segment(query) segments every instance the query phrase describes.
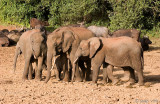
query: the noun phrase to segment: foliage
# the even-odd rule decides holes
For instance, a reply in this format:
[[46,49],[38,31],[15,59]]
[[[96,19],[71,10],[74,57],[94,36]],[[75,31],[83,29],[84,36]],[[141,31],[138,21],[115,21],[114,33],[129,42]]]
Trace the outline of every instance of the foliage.
[[158,0],[0,0],[0,22],[6,23],[9,24],[14,24],[26,26],[28,27],[29,25],[29,20],[34,17],[39,19],[42,20],[48,20],[50,25],[56,28],[60,26],[71,24],[77,24],[75,23],[84,21],[86,25],[86,26],[93,25],[107,26],[111,31],[124,28],[124,29],[131,28],[135,28],[141,30],[143,34],[144,34],[151,31],[155,33],[151,35],[153,36],[158,35],[160,28],[160,1]]

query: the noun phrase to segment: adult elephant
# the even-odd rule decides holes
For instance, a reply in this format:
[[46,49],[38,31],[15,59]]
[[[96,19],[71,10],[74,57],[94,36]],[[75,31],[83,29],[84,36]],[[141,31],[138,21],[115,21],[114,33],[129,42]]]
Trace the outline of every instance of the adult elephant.
[[122,29],[118,30],[114,32],[111,34],[110,33],[111,37],[116,37],[125,36],[130,37],[138,41],[139,41],[140,35],[140,31],[139,31],[136,29]]
[[36,69],[37,69],[35,74],[35,79],[40,80],[41,80],[42,70],[42,65],[44,61],[44,58],[46,58],[47,52],[46,37],[45,32],[40,29],[34,29],[23,33],[20,38],[16,46],[15,56],[14,61],[14,72],[16,68],[16,63],[18,55],[22,53],[23,54],[24,54],[25,61],[25,65],[22,79],[24,80],[28,79],[32,79],[32,63],[35,62],[36,62]]
[[90,26],[86,28],[93,32],[96,36],[97,37],[106,37],[107,38],[111,36],[109,35],[110,33],[108,28],[100,26]]
[[[104,63],[103,76],[103,77],[106,82],[107,77],[107,73],[110,80],[111,79],[113,84],[117,83],[118,81],[118,79],[114,78],[112,72],[113,66],[122,67],[125,71],[129,72],[128,75],[129,80],[133,82],[135,79],[134,69],[136,71],[137,71],[139,81],[139,85],[143,85],[143,52],[140,44],[136,41],[128,37],[107,38],[99,38],[95,37],[93,38],[89,38],[91,39],[81,41],[81,42],[75,54],[75,59],[74,63],[76,64],[79,57],[84,56],[89,56],[91,59],[91,67],[93,70],[93,74],[92,79],[93,83],[96,83],[97,81],[98,73],[101,65]],[[74,66],[73,68],[73,74],[72,79],[74,78],[75,68]]]
[[[79,45],[82,40],[86,40],[92,37],[94,37],[94,35],[90,30],[80,27],[61,27],[57,29],[50,34],[48,35],[47,42],[47,49],[48,47],[47,54],[47,66],[48,72],[45,82],[47,83],[50,78],[51,74],[51,71],[50,71],[52,64],[52,57],[58,55],[62,52],[67,54],[67,56],[70,60],[70,61],[72,65],[74,60],[75,54],[75,53]],[[76,77],[77,81],[82,81],[82,80],[78,71],[76,73]]]

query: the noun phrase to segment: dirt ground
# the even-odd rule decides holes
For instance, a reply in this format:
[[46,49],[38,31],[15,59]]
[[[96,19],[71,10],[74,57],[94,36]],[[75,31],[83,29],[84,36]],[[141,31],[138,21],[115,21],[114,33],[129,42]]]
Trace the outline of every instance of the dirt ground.
[[[42,81],[30,80],[22,81],[22,77],[24,65],[24,59],[23,55],[19,55],[17,62],[17,66],[15,74],[13,74],[13,61],[15,46],[9,47],[0,47],[0,104],[56,104],[160,104],[160,39],[156,38],[152,38],[153,43],[150,47],[149,51],[144,52],[144,70],[145,82],[152,85],[140,86],[136,84],[130,87],[126,86],[126,83],[118,85],[114,85],[108,84],[106,85],[102,84],[101,77],[98,82],[98,86],[92,85],[90,81],[86,82],[74,82],[73,84],[69,83],[61,82],[56,81],[52,72],[52,77],[50,81],[46,84]],[[113,75],[119,78],[123,77],[123,71],[119,69],[115,69]],[[43,71],[43,79],[46,75],[46,71]]]

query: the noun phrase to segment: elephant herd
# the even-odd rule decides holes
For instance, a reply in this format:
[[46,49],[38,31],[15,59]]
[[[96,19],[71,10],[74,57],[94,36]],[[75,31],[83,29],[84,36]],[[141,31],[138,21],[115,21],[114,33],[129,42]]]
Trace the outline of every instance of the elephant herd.
[[[30,80],[34,78],[37,80],[42,80],[42,69],[47,68],[47,75],[45,79],[45,84],[49,81],[51,77],[51,72],[55,65],[56,67],[56,79],[65,81],[69,82],[78,81],[85,81],[92,80],[93,83],[97,83],[97,80],[101,65],[103,68],[103,80],[105,84],[109,78],[113,84],[117,84],[119,80],[113,76],[113,67],[121,67],[124,71],[124,76],[122,79],[123,81],[127,81],[131,83],[135,83],[135,71],[137,72],[139,85],[144,85],[143,68],[144,63],[143,54],[143,50],[149,50],[148,44],[152,44],[148,37],[140,38],[140,31],[133,29],[124,29],[118,30],[112,33],[110,33],[109,29],[105,27],[95,26],[89,26],[88,28],[79,26],[63,26],[58,28],[51,33],[47,32],[41,25],[36,28],[21,32],[17,31],[20,34],[16,41],[12,39],[12,41],[17,43],[16,48],[14,60],[14,70],[15,72],[18,55],[23,54],[25,61],[24,70],[23,74],[22,79],[25,80],[29,79]],[[10,42],[3,43],[2,38],[10,39],[9,35],[5,35],[4,36],[5,32],[1,30],[0,35],[0,42],[1,46],[8,46]],[[9,34],[16,33],[15,31],[10,31]],[[91,71],[94,71],[91,78]],[[33,67],[33,63],[35,63],[35,67]]]

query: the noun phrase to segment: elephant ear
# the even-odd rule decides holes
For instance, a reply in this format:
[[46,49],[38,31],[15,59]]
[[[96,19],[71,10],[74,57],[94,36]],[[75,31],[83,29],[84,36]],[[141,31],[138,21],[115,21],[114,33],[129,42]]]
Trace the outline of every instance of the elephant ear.
[[69,31],[64,31],[62,34],[62,46],[63,52],[67,52],[71,46],[71,45],[75,39],[73,32]]
[[99,48],[100,46],[100,42],[99,38],[95,37],[90,39],[90,45],[89,43],[90,47],[90,53],[89,57],[92,58],[95,54]]

